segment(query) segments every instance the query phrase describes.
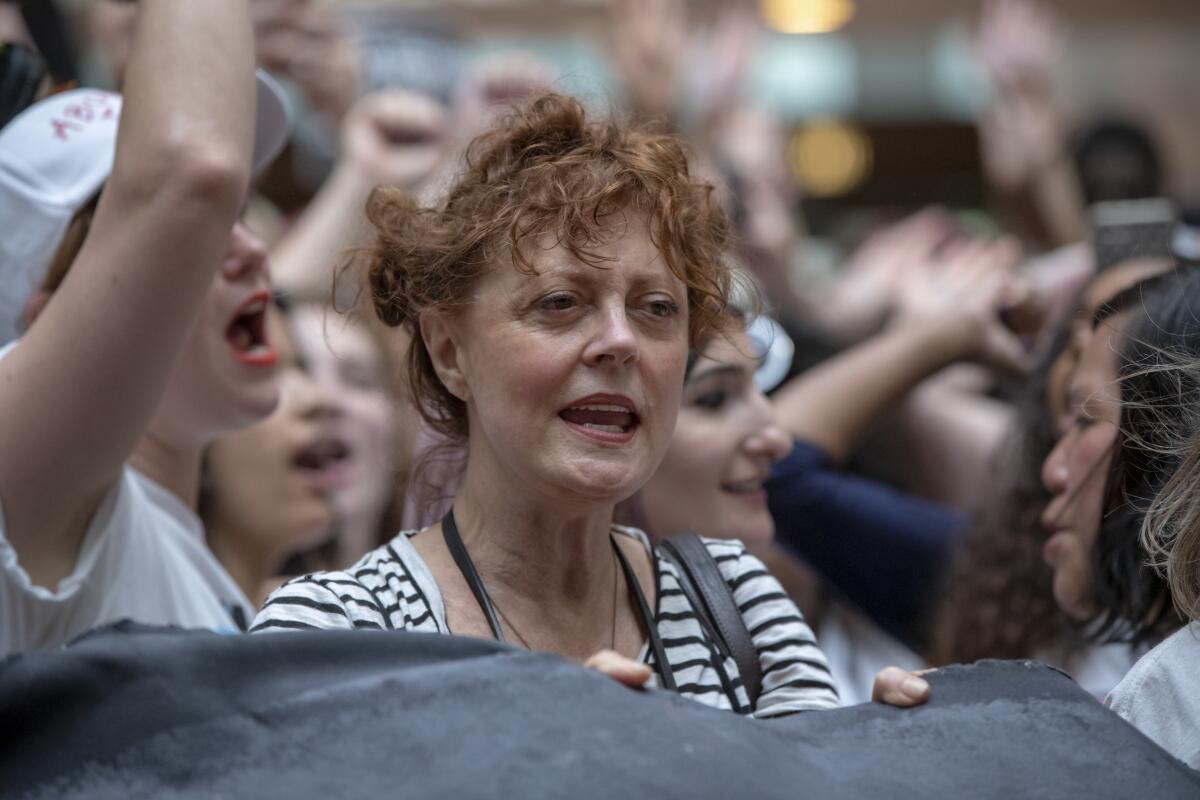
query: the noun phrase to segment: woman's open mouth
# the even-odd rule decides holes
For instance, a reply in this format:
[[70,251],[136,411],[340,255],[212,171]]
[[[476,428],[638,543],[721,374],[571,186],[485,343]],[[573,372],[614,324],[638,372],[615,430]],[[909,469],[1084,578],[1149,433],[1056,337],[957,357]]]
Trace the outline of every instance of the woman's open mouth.
[[639,417],[630,400],[618,398],[585,398],[559,412],[559,417],[571,427],[595,440],[610,443],[623,443],[629,441],[635,435],[640,423]]
[[304,474],[306,478],[323,490],[330,491],[342,488],[348,483],[351,451],[350,447],[341,439],[333,436],[323,436],[314,440],[296,452],[293,459],[293,466]]
[[225,337],[235,358],[248,365],[258,367],[271,367],[277,362],[277,354],[268,341],[266,330],[266,316],[270,303],[270,295],[260,291],[244,303],[226,329]]

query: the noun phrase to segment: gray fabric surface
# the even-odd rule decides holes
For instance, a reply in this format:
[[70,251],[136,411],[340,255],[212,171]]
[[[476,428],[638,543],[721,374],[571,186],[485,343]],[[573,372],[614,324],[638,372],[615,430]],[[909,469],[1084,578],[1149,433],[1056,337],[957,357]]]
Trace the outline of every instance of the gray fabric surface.
[[1054,670],[1032,662],[989,662],[932,673],[933,699],[926,707],[905,710],[868,705],[759,723],[658,691],[637,692],[552,656],[527,653],[485,641],[411,633],[337,632],[235,636],[153,629],[122,623],[83,638],[64,650],[15,656],[0,665],[0,798],[271,797],[306,798],[474,797],[667,798],[799,797],[1200,798],[1200,773],[1190,771]]

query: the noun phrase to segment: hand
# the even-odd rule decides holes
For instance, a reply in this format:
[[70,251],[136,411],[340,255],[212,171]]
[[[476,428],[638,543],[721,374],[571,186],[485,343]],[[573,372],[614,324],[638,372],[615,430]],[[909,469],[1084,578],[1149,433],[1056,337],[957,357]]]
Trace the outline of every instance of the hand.
[[944,209],[931,207],[874,233],[853,252],[843,267],[828,302],[830,323],[846,334],[858,336],[874,328],[895,305],[900,287],[907,283],[910,273],[924,268],[954,229],[954,221]]
[[466,76],[455,88],[453,104],[457,127],[468,140],[486,129],[495,117],[539,91],[551,88],[554,75],[554,67],[537,57],[522,53],[505,53],[484,57],[472,64]]
[[695,119],[703,123],[711,121],[727,110],[738,106],[752,59],[761,42],[763,28],[758,16],[752,8],[742,2],[721,9],[715,21],[708,30],[692,36],[687,49],[687,65],[684,75],[686,97]]
[[596,670],[621,683],[631,688],[642,688],[652,675],[652,669],[647,665],[628,658],[612,650],[604,649],[591,656],[584,662],[584,666]]
[[1036,295],[1046,309],[1045,316],[1049,319],[1060,319],[1071,313],[1083,288],[1090,282],[1096,271],[1094,251],[1089,243],[1077,243],[1029,259],[1023,273],[1028,277]]
[[976,53],[993,88],[993,99],[980,123],[981,152],[988,176],[1001,188],[1015,191],[1064,156],[1062,126],[1053,99],[1053,77],[1060,43],[1056,22],[1042,7],[1029,0],[993,0],[985,6],[976,38]]
[[1063,126],[1051,96],[1043,90],[997,93],[981,118],[979,131],[982,160],[989,179],[1002,190],[1014,191],[1024,186],[1045,170],[1065,159]]
[[[792,255],[803,236],[803,225],[798,223],[792,211],[798,205],[800,190],[792,179],[785,157],[787,146],[785,126],[777,115],[764,109],[740,106],[727,109],[714,129],[713,146],[737,186],[743,213],[738,234],[738,246],[748,253],[746,260],[756,271],[764,260],[778,261],[784,272],[790,272]],[[777,289],[769,286],[765,289],[773,295]]]
[[945,337],[961,346],[963,356],[1009,372],[1022,373],[1028,366],[1024,347],[1003,320],[1002,314],[1020,320],[1023,325],[1036,327],[1037,322],[1029,322],[1031,316],[1040,321],[1029,285],[1016,272],[1020,250],[1014,240],[960,239],[947,245],[941,254],[911,273],[897,295],[896,325],[927,324],[945,332]]
[[334,12],[309,0],[252,0],[251,9],[255,33],[256,57],[261,67],[289,78],[302,90],[312,107],[336,125],[340,122],[360,93],[362,58],[359,44],[342,30]]
[[347,114],[342,129],[343,157],[376,183],[394,185],[412,191],[431,175],[448,150],[448,129],[445,112],[437,102],[421,94],[405,90],[393,89],[369,94],[360,99]]
[[678,64],[686,45],[686,18],[684,0],[615,0],[611,3],[610,28],[612,32],[610,49],[613,66],[634,111],[639,116],[649,118],[668,117],[672,111]]
[[928,682],[919,677],[919,673],[908,672],[897,667],[887,667],[876,675],[872,691],[872,701],[898,707],[909,707],[925,703],[929,699],[930,689]]
[[994,85],[1001,90],[1016,87],[1047,86],[1051,83],[1061,39],[1056,21],[1046,8],[1034,0],[990,0],[984,6],[975,40],[975,49],[981,63]]

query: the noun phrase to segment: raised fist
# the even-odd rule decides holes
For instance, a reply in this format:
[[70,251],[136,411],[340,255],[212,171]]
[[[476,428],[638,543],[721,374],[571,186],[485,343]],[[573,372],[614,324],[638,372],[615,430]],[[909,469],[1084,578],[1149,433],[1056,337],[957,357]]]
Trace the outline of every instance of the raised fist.
[[346,116],[342,129],[343,158],[355,166],[368,172],[376,183],[394,185],[410,190],[415,189],[433,172],[447,151],[449,142],[446,114],[441,105],[427,96],[406,90],[390,89],[366,95],[357,101]]

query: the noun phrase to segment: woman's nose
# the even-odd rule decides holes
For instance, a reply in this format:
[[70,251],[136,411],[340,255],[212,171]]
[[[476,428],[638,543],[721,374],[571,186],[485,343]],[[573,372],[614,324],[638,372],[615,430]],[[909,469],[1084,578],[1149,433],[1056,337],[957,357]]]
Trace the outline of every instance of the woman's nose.
[[769,400],[758,389],[753,389],[751,404],[754,412],[752,433],[745,439],[744,449],[751,455],[768,458],[772,464],[782,460],[791,450],[794,445],[793,438],[776,420]]
[[623,305],[617,306],[601,310],[596,330],[585,350],[584,357],[586,362],[593,365],[608,363],[626,365],[636,363],[639,353],[639,343]]
[[267,278],[267,248],[263,241],[254,234],[243,223],[239,222],[234,225],[229,246],[225,254],[221,272],[227,281],[236,281],[248,279],[253,280],[261,276]]
[[1066,490],[1069,474],[1066,459],[1069,433],[1060,438],[1046,458],[1042,466],[1041,477],[1044,488],[1052,494],[1057,495],[1062,493]]
[[336,391],[306,371],[301,371],[293,384],[293,389],[297,411],[304,418],[316,420],[334,420],[343,416],[345,409]]

